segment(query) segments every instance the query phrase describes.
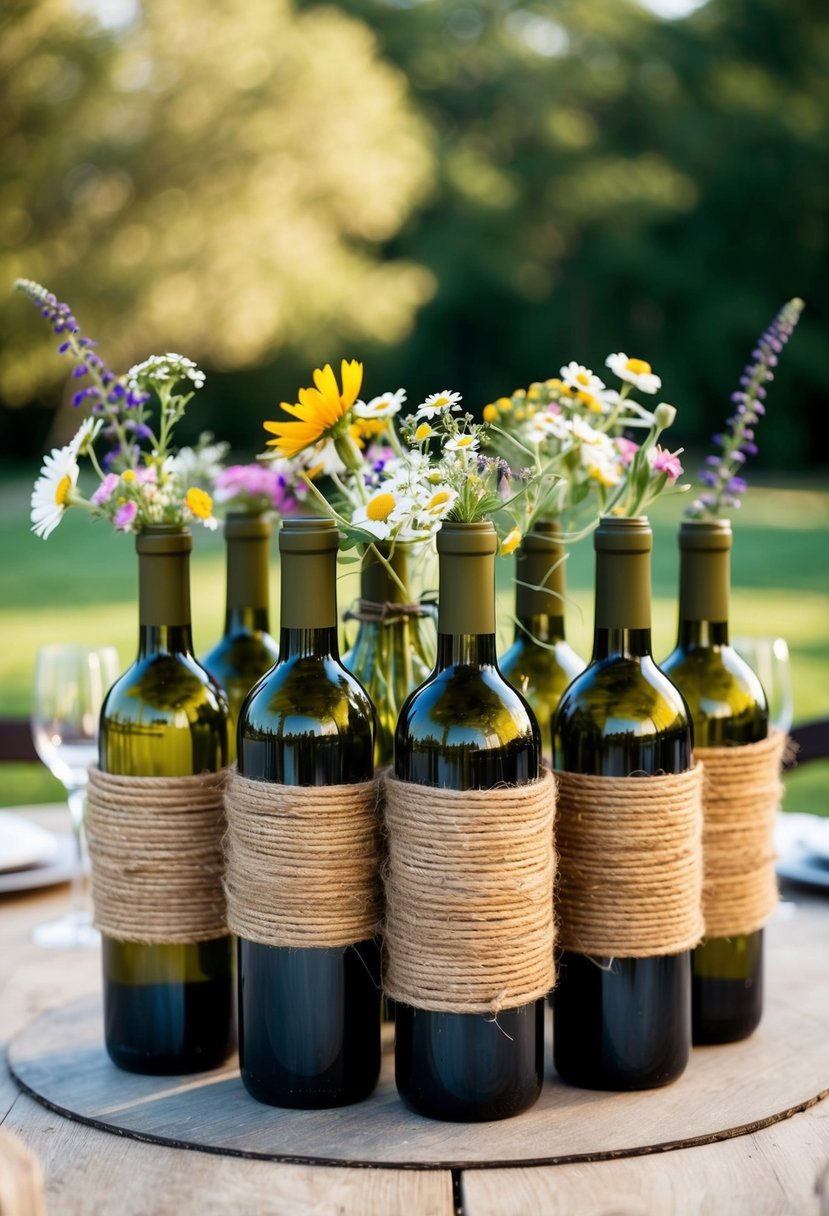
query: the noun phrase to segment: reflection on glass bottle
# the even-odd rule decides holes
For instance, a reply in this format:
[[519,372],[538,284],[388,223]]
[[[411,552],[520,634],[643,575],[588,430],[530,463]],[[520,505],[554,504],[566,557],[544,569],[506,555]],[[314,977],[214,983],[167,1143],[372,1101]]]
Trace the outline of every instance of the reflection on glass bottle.
[[361,571],[360,603],[356,615],[360,623],[353,645],[343,659],[343,663],[359,680],[369,694],[375,707],[377,724],[375,762],[378,768],[392,764],[394,732],[400,708],[409,693],[426,679],[432,669],[435,655],[434,616],[430,609],[409,604],[400,610],[396,610],[407,598],[402,588],[409,586],[409,552],[405,545],[397,544],[391,552],[388,547],[378,546],[397,577],[398,582],[370,550],[364,556]]
[[[676,647],[662,665],[683,694],[692,715],[695,745],[702,748],[757,742],[768,735],[768,714],[763,687],[748,665],[729,644],[729,610],[731,527],[727,519],[708,521],[684,521],[679,534],[680,559],[679,629]],[[763,930],[705,941],[693,952],[692,1002],[694,1044],[724,1043],[743,1039],[752,1033],[761,1020],[763,999]]]
[[231,717],[231,761],[235,756],[235,729],[243,701],[253,686],[274,664],[278,655],[278,646],[269,631],[269,583],[268,552],[271,524],[268,516],[239,513],[230,513],[224,523],[226,545],[226,610],[223,636],[201,662],[227,695]]
[[[395,774],[406,782],[456,789],[488,789],[500,784],[521,784],[539,777],[540,742],[537,724],[525,701],[503,678],[497,666],[495,648],[494,561],[496,538],[491,523],[444,524],[437,537],[440,560],[440,596],[437,664],[429,680],[413,693],[401,711],[395,738]],[[478,1014],[436,1012],[395,1002],[396,1032],[395,1062],[397,1087],[404,1101],[418,1113],[440,1119],[469,1121],[492,1120],[516,1114],[530,1106],[539,1096],[543,1073],[543,1000],[500,1012],[497,1020]]]
[[[299,786],[324,786],[364,782],[372,778],[374,743],[373,709],[364,689],[338,659],[336,581],[337,531],[332,521],[315,519],[284,520],[279,536],[281,556],[281,626],[278,662],[250,693],[239,722],[239,774],[253,780]],[[380,979],[379,946],[375,939],[336,948],[282,948],[239,939],[239,1038],[241,1075],[247,1089],[258,1101],[290,1108],[334,1107],[366,1098],[376,1084],[380,1062]]]
[[[603,518],[596,532],[596,615],[593,653],[590,664],[572,683],[561,699],[555,721],[555,768],[565,771],[611,777],[683,772],[692,765],[691,730],[687,709],[679,692],[656,665],[651,655],[650,584],[651,531],[646,518]],[[581,1087],[614,1090],[646,1089],[663,1085],[680,1076],[687,1063],[690,1045],[690,953],[642,958],[594,958],[566,950],[561,956],[554,998],[554,1065],[563,1080]]]
[[[218,771],[226,764],[228,744],[228,708],[212,681],[192,656],[188,559],[193,539],[185,529],[149,528],[136,536],[139,559],[139,646],[136,661],[110,690],[102,710],[98,761],[103,772],[138,777],[171,777]],[[231,942],[228,936],[193,944],[147,944],[117,940],[103,938],[104,1016],[107,1051],[118,1066],[130,1071],[153,1074],[176,1074],[211,1068],[222,1061],[230,1050],[232,1034]]]
[[517,555],[515,604],[516,628],[514,642],[499,663],[503,674],[526,698],[538,720],[545,759],[552,762],[552,721],[562,694],[574,677],[584,669],[585,664],[565,639],[564,605],[565,601],[565,552],[558,523],[540,520],[524,538]]

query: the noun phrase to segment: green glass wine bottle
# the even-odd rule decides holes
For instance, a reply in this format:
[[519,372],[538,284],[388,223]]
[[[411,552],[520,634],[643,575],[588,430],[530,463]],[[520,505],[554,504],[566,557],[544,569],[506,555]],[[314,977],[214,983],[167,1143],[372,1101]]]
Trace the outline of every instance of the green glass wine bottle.
[[[692,715],[695,746],[718,747],[758,742],[768,735],[768,712],[765,695],[756,674],[729,644],[729,611],[731,528],[729,520],[683,521],[679,536],[680,558],[679,623],[677,645],[662,666],[682,692]],[[692,958],[692,1032],[695,1045],[733,1042],[749,1036],[761,1020],[763,1000],[763,929],[750,933],[706,940],[694,950]]]
[[[193,540],[187,529],[148,528],[135,537],[139,563],[139,643],[136,661],[112,687],[102,708],[99,741],[99,765],[106,773],[139,777],[171,777],[218,771],[226,764],[228,747],[228,709],[213,682],[193,657],[190,617],[189,558]],[[103,937],[104,1014],[106,1046],[112,1060],[122,1069],[147,1074],[176,1074],[208,1069],[223,1061],[232,1046],[232,950],[229,936],[192,944],[146,944]]]
[[201,661],[202,665],[224,690],[228,700],[232,723],[230,759],[235,759],[235,730],[243,701],[254,685],[273,666],[278,656],[278,646],[269,631],[269,580],[268,557],[271,522],[266,515],[230,513],[225,521],[224,530],[226,545],[226,609],[224,635]]
[[[573,681],[560,702],[554,725],[555,766],[558,770],[611,777],[683,772],[692,765],[692,735],[688,712],[681,695],[651,657],[650,570],[652,535],[646,518],[602,518],[594,536],[596,552],[596,611],[593,655],[587,669]],[[565,1082],[589,1089],[629,1090],[659,1087],[678,1077],[686,1067],[690,1048],[690,952],[643,958],[596,958],[565,950],[560,956],[558,982],[553,995],[555,1068]]]
[[[497,541],[491,522],[468,524],[444,523],[438,535],[440,593],[437,662],[430,679],[412,694],[401,710],[395,737],[395,772],[398,778],[416,784],[454,789],[488,789],[503,784],[520,784],[537,779],[540,769],[540,738],[537,724],[525,700],[502,676],[497,665],[495,641],[494,557]],[[395,1059],[397,1089],[407,1105],[420,1114],[445,1120],[478,1121],[511,1117],[533,1104],[540,1093],[543,1074],[543,1000],[499,1012],[497,1020],[480,1014],[434,1012],[395,1001],[396,1034]]]
[[[373,777],[374,733],[373,709],[367,693],[339,660],[336,591],[337,530],[331,520],[285,519],[279,534],[281,561],[281,624],[278,662],[253,690],[243,709],[238,732],[238,767],[241,775],[252,780],[299,786],[340,785],[367,781]],[[239,1047],[242,1080],[252,1096],[263,1103],[299,1109],[334,1107],[364,1099],[376,1085],[380,1063],[380,966],[378,941],[371,939],[343,948],[282,948],[239,939],[238,950],[239,972]]]
[[378,768],[392,765],[394,732],[400,708],[410,692],[427,678],[434,664],[435,648],[433,612],[425,606],[416,612],[411,604],[403,612],[395,612],[395,605],[403,604],[405,597],[402,587],[409,586],[409,552],[406,545],[397,543],[391,551],[380,543],[378,547],[399,579],[397,583],[387,568],[370,551],[365,555],[361,569],[359,627],[353,645],[343,658],[343,663],[358,679],[369,694],[375,707],[377,724],[375,763]]
[[545,758],[552,762],[552,720],[563,692],[586,665],[565,639],[564,603],[565,595],[565,552],[558,523],[554,521],[539,521],[524,538],[517,555],[515,604],[516,630],[513,644],[500,660],[501,671],[511,684],[519,690],[531,706],[539,725]]

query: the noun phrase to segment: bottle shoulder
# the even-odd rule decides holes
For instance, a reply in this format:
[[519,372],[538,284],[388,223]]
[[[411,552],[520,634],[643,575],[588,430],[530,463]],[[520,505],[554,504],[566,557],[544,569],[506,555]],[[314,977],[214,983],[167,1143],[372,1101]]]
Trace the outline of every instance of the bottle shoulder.
[[409,696],[400,712],[396,734],[399,739],[430,741],[436,746],[466,745],[486,749],[502,747],[522,738],[530,740],[537,738],[538,728],[533,714],[522,694],[507,681],[496,666],[481,667],[460,664],[435,673]]
[[322,658],[302,657],[279,662],[266,673],[252,689],[243,708],[239,728],[241,733],[274,733],[325,734],[353,729],[360,719],[372,725],[374,714],[373,705],[359,681],[338,659],[327,656]]
[[564,693],[558,707],[556,729],[560,729],[569,722],[583,728],[587,726],[604,735],[657,733],[668,730],[687,729],[691,719],[683,694],[649,656],[639,659],[617,657],[593,662],[576,676]]
[[520,636],[499,660],[499,667],[504,676],[523,692],[525,683],[530,687],[555,686],[561,690],[585,669],[585,663],[565,639],[544,645]]
[[160,652],[138,658],[113,685],[107,694],[102,711],[103,720],[142,720],[149,713],[155,718],[174,721],[183,715],[188,721],[202,720],[207,716],[227,717],[227,705],[224,695],[211,676],[192,655],[180,652],[166,653]]
[[251,685],[275,664],[278,658],[278,644],[268,632],[243,629],[224,635],[214,647],[200,660],[201,664],[220,684],[229,677],[249,679]]
[[750,667],[730,645],[712,647],[676,647],[661,665],[685,697],[694,723],[697,743],[703,745],[724,742],[732,735],[735,742],[748,742],[764,737],[767,730],[768,712],[766,697],[760,681]]

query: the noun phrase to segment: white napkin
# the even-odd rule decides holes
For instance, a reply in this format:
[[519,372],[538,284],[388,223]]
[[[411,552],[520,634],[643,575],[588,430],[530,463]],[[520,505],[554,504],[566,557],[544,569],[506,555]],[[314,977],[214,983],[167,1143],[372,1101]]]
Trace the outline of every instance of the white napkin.
[[24,869],[53,860],[58,853],[58,842],[51,833],[18,815],[5,811],[0,813],[0,872]]

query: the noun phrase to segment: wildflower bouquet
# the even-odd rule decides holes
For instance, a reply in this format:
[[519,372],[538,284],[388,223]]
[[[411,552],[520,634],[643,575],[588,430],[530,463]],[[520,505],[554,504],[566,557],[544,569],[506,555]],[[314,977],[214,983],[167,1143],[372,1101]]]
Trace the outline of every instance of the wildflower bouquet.
[[537,478],[534,469],[514,476],[505,462],[480,451],[487,427],[461,411],[461,394],[448,390],[428,395],[411,415],[398,419],[407,397],[403,388],[364,400],[360,398],[364,368],[359,362],[342,360],[340,385],[330,364],[314,372],[314,386],[300,389],[298,404],[281,404],[289,419],[265,422],[265,429],[274,436],[268,443],[282,460],[304,460],[304,481],[321,511],[337,521],[344,549],[355,548],[387,564],[387,557],[397,544],[406,544],[427,552],[443,519],[472,522],[486,517],[495,520],[504,553],[512,551],[521,538],[519,520],[527,513],[523,502],[533,495]]
[[[647,362],[618,353],[609,355],[605,363],[620,380],[620,389],[610,388],[590,369],[574,361],[561,368],[560,377],[538,382],[485,406],[483,417],[491,426],[488,441],[513,466],[528,463],[545,489],[533,505],[529,524],[541,519],[566,521],[579,535],[592,526],[600,514],[636,515],[663,491],[674,486],[682,473],[680,454],[663,448],[656,442],[675,417],[675,408],[662,402],[652,412],[632,396],[634,390],[655,395],[662,383]],[[624,433],[633,428],[647,431],[640,444]]]
[[706,489],[686,507],[685,515],[691,519],[703,520],[718,518],[726,509],[739,509],[741,496],[748,486],[740,473],[748,457],[756,455],[755,428],[761,416],[765,413],[766,383],[772,381],[779,356],[792,334],[804,307],[803,299],[794,298],[785,304],[761,337],[731,399],[736,408],[732,416],[727,419],[726,430],[713,436],[713,441],[720,451],[706,457],[706,466],[698,477]]
[[[54,531],[69,508],[82,508],[94,517],[108,519],[119,532],[138,532],[151,525],[185,526],[197,521],[210,529],[217,527],[211,497],[200,483],[216,458],[208,443],[176,453],[172,449],[173,432],[194,395],[204,382],[204,374],[190,359],[177,354],[153,355],[119,376],[110,369],[96,351],[94,341],[82,335],[71,309],[38,283],[21,278],[14,286],[29,298],[60,339],[59,353],[68,354],[74,363],[73,377],[84,384],[74,393],[73,407],[87,406],[90,411],[67,446],[53,449],[46,457],[31,498],[32,531],[45,539]],[[86,456],[100,482],[89,498],[79,489],[80,459]]]

